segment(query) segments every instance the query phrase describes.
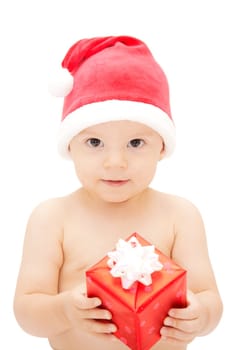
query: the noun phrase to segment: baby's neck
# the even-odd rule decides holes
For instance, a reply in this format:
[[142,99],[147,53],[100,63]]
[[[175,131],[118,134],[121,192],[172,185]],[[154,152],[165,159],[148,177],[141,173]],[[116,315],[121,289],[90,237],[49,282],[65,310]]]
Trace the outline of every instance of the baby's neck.
[[86,204],[90,208],[91,208],[96,211],[101,211],[105,213],[105,215],[109,214],[112,212],[119,212],[117,213],[129,211],[135,210],[133,211],[137,212],[142,205],[143,206],[148,202],[151,195],[154,195],[155,191],[151,189],[148,188],[141,192],[135,196],[128,199],[124,201],[118,202],[113,202],[105,201],[93,194],[87,191],[87,190],[83,188],[79,190],[79,193]]

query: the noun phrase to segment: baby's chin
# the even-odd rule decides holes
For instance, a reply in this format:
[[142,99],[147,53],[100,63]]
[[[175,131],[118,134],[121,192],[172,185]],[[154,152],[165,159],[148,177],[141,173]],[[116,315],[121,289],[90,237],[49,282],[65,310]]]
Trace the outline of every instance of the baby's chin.
[[140,197],[140,193],[126,194],[120,193],[120,190],[119,193],[113,193],[115,194],[109,193],[105,194],[100,197],[102,201],[103,201],[107,204],[108,202],[108,204],[117,206],[118,205],[128,204],[131,202],[135,201],[138,196],[138,198]]

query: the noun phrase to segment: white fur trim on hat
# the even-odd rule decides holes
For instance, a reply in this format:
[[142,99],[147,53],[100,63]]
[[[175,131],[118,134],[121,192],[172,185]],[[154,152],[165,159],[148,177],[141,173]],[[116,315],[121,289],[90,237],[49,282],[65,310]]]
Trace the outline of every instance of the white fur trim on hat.
[[163,138],[165,146],[165,157],[170,156],[174,150],[175,146],[175,127],[172,120],[164,111],[153,105],[141,102],[122,100],[107,100],[84,105],[68,115],[62,122],[58,134],[58,152],[65,158],[70,158],[69,149],[69,145],[73,137],[83,130],[94,125],[111,121],[127,120],[142,123],[152,128]]

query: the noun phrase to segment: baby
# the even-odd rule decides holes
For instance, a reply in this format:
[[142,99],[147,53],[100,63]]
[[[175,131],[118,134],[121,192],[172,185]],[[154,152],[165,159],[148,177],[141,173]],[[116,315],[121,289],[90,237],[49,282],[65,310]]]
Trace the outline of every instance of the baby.
[[187,271],[187,308],[170,309],[160,331],[162,339],[151,348],[155,350],[186,350],[188,345],[196,337],[208,334],[218,325],[222,312],[222,304],[209,258],[203,221],[197,208],[184,198],[160,192],[150,187],[160,160],[172,154],[175,144],[175,129],[170,110],[168,82],[163,71],[144,42],[136,38],[125,36],[109,36],[80,40],[69,49],[62,63],[63,71],[67,73],[66,82],[55,91],[64,96],[63,114],[58,141],[59,152],[73,162],[77,176],[82,186],[67,196],[48,200],[38,205],[33,211],[28,221],[20,270],[15,294],[14,309],[17,321],[25,331],[35,336],[48,338],[51,348],[57,350],[127,350],[127,346],[113,335],[117,328],[109,311],[100,307],[102,301],[97,297],[86,297],[85,271],[114,248],[119,238],[126,239],[132,232],[137,232]]

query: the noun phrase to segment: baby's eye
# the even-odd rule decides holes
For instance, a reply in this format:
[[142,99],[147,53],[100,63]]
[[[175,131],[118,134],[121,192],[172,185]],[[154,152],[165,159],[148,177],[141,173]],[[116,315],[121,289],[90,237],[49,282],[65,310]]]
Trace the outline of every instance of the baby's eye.
[[145,140],[139,139],[132,139],[130,142],[129,140],[128,147],[137,148],[139,148],[143,146],[145,142],[143,141]]
[[103,145],[103,143],[100,139],[96,138],[89,138],[86,142],[88,146],[95,148],[100,147],[104,146]]

